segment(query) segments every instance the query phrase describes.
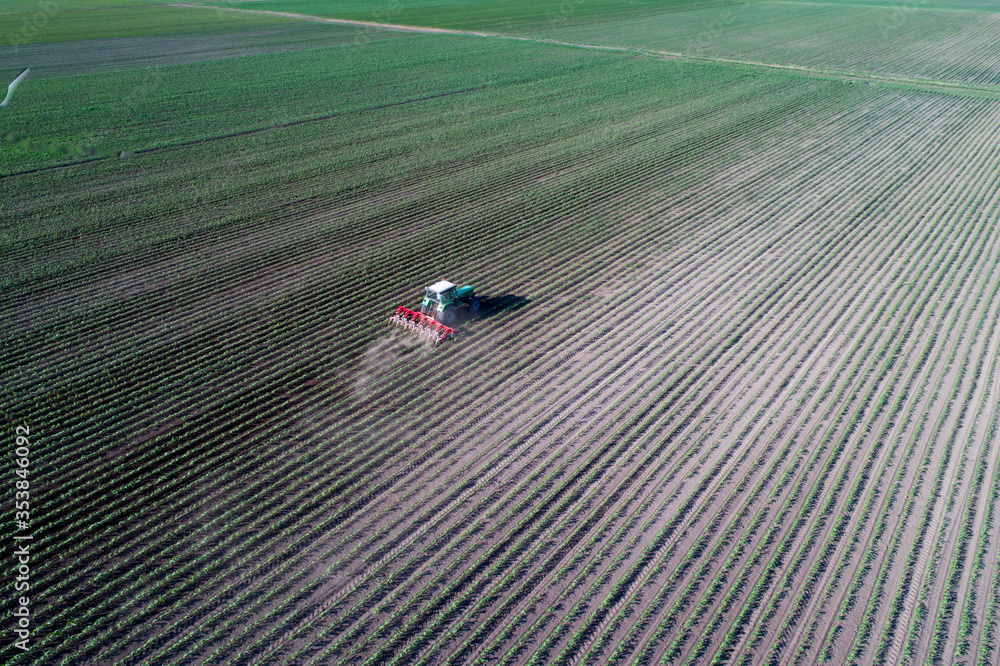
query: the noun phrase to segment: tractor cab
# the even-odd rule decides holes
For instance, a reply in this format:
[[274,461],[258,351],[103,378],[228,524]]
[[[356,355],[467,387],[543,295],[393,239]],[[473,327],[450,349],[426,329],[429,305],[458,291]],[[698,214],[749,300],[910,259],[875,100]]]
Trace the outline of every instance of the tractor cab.
[[459,287],[454,283],[445,280],[441,280],[426,288],[425,296],[421,306],[421,313],[433,317],[438,321],[450,326],[455,321],[457,314],[457,309],[467,304],[471,312],[478,313],[482,301],[475,296],[473,285]]
[[447,305],[455,299],[457,287],[454,283],[442,280],[426,288],[426,292],[423,307],[428,308]]

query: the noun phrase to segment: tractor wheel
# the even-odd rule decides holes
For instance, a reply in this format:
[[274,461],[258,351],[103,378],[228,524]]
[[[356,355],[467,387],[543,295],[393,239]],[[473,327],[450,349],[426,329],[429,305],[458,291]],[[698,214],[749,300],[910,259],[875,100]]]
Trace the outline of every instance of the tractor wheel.
[[470,311],[474,314],[478,314],[481,308],[481,298],[475,297],[471,299],[469,305]]
[[447,306],[441,313],[439,321],[444,325],[449,326],[454,323],[457,317],[457,309],[453,306]]

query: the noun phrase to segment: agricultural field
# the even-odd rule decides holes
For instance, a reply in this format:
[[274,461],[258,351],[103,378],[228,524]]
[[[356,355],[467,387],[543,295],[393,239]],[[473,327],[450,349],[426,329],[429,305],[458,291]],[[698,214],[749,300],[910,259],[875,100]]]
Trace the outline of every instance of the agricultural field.
[[[1000,15],[978,0],[929,1],[900,8],[885,2],[641,2],[268,0],[173,6],[123,0],[66,2],[25,40],[8,40],[41,11],[22,0],[0,19],[0,73],[8,81],[33,68],[0,115],[0,375],[8,485],[30,489],[30,520],[14,522],[13,487],[5,500],[5,541],[30,534],[30,640],[21,650],[10,622],[1,660],[13,664],[365,663],[644,664],[997,664],[1000,655],[1000,61],[989,59]],[[478,317],[462,316],[456,338],[434,346],[387,323],[397,305],[418,306],[425,286],[443,278],[475,286],[486,302]],[[19,606],[12,547],[2,570],[8,620]],[[112,160],[44,146],[120,149],[132,156]]]

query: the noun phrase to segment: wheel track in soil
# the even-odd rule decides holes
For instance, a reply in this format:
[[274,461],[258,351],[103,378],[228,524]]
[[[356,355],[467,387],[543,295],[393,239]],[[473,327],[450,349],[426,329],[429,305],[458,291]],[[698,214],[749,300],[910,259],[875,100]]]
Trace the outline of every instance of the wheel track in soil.
[[[936,501],[937,495],[935,495],[930,507],[926,508],[922,522],[927,524],[927,530],[919,543],[915,542],[911,548],[911,555],[915,550],[920,552],[916,565],[911,569],[908,565],[903,573],[904,579],[913,582],[911,576],[917,576],[917,581],[905,588],[906,596],[900,598],[901,591],[897,593],[897,600],[903,599],[903,616],[898,621],[906,622],[913,612],[914,598],[926,573],[927,561],[929,550],[924,542],[927,534],[936,534],[936,527],[939,523],[943,512],[942,506]],[[946,410],[950,409],[951,395],[946,398],[941,397],[941,390],[944,386],[943,377],[935,389],[936,400],[939,404],[931,442],[937,442],[946,421]],[[946,466],[943,461],[938,467],[939,471],[931,483],[936,485],[939,480],[943,484],[952,467],[950,455]],[[897,661],[902,647],[902,641],[897,641],[894,637],[890,649],[890,660]],[[950,371],[957,352],[953,351],[946,366],[943,370]],[[960,309],[957,309],[953,321],[953,327],[957,322]],[[957,339],[952,345],[958,345],[962,342]],[[949,451],[952,447],[950,443],[945,445]],[[953,350],[958,348],[953,346]],[[882,649],[886,649],[883,644]]]
[[[825,605],[830,591],[826,595],[813,599],[806,608],[802,609],[802,616],[807,617],[813,616],[814,620],[818,620],[817,606]],[[808,631],[809,639],[812,640],[813,629],[803,623],[789,642],[792,645],[801,645],[803,633]],[[878,429],[885,433],[879,438],[890,442],[898,436],[897,427],[885,428],[886,419],[882,419],[883,426]],[[843,544],[831,555],[831,561],[839,561],[844,555],[844,551],[849,547],[853,548],[852,542]],[[880,465],[885,465],[887,452],[883,451],[880,457],[882,461]],[[898,412],[894,411],[886,416],[891,419]],[[870,526],[867,530],[868,535],[875,526]],[[843,593],[838,601],[837,606],[843,599]],[[903,411],[904,406],[900,404],[899,411]],[[849,525],[845,525],[844,530],[848,531]],[[817,580],[815,584],[820,585],[822,581]],[[882,502],[886,501],[883,495]]]
[[[936,373],[937,378],[941,378],[945,368],[940,365],[941,356],[944,352],[944,348],[939,346],[938,351],[935,355],[935,359],[930,366],[937,368]],[[914,488],[913,484],[919,472],[919,468],[911,470],[907,470],[904,476],[910,479],[909,486]],[[922,420],[913,425],[920,431],[923,429]],[[885,566],[889,565],[889,559],[887,555],[883,558]],[[922,387],[918,389],[918,394],[923,394],[924,390]],[[884,616],[885,611],[879,611],[880,616]],[[901,526],[897,525],[896,528],[897,533]],[[930,445],[930,443],[925,443],[925,447]],[[900,470],[901,474],[904,470]]]
[[[910,463],[916,452],[914,446],[907,447],[905,462],[896,472],[896,485],[901,488],[910,486],[917,474],[917,469],[911,469]],[[879,581],[882,571],[891,564],[891,556],[883,553],[872,562],[879,567],[873,586],[879,590],[883,590],[886,586],[884,581]],[[875,622],[879,604],[883,598],[880,592],[872,597],[872,608],[866,608],[865,616],[861,618],[861,624],[871,621]],[[875,528],[880,530],[880,534],[884,534],[889,527],[885,522],[892,505],[884,505]],[[911,441],[916,442],[923,431],[923,421],[915,418],[907,427],[915,431]],[[899,532],[895,527],[891,532],[890,550],[894,553],[898,546]],[[857,635],[853,642],[855,646],[868,645],[867,638],[859,645]],[[916,393],[922,401],[926,393],[922,388]],[[929,365],[933,368],[938,369],[937,359]],[[841,611],[837,616],[843,618],[845,611]],[[912,417],[915,413],[911,411],[907,416]],[[934,358],[941,357],[939,352]],[[868,571],[863,578],[871,571],[870,566]],[[865,594],[862,588],[860,595]],[[892,502],[897,501],[895,496]],[[879,611],[883,617],[884,612]],[[900,442],[904,441],[901,436]],[[867,649],[859,647],[856,649]]]
[[[989,303],[987,303],[986,307],[988,308],[990,307]],[[995,197],[994,199],[994,204],[995,202]]]
[[[972,440],[980,442],[976,450],[979,454],[972,466],[972,476],[976,476],[979,469],[983,469],[983,480],[970,487],[967,493],[973,495],[963,503],[962,520],[956,522],[950,538],[956,539],[964,528],[972,511],[973,532],[967,539],[963,559],[967,562],[975,559],[975,550],[979,537],[975,526],[979,526],[981,531],[982,512],[978,508],[987,501],[982,490],[986,480],[986,471],[990,468],[989,453],[984,447],[988,440],[976,435],[975,428],[982,418],[986,404],[992,404],[995,411],[996,401],[983,398],[996,394],[994,388],[997,360],[997,346],[996,331],[998,318],[995,314],[986,340],[994,342],[984,347],[994,350],[988,363],[983,362],[989,369],[987,391],[979,390],[978,408],[970,426],[968,449],[973,447]],[[966,613],[970,586],[970,576],[959,575],[955,591],[954,608],[950,609],[951,618],[941,618],[946,611],[944,601],[938,604],[927,626],[932,627],[935,641],[940,634],[946,636],[944,643],[933,658],[943,660],[945,654],[950,654],[953,661],[957,657],[958,641],[961,631],[949,632],[948,627]],[[990,302],[995,302],[1000,294],[1000,288],[995,288]],[[947,592],[942,581],[942,591],[932,598],[943,598]],[[958,553],[953,549],[951,561],[954,568]],[[949,567],[948,579],[955,575]],[[996,448],[994,448],[994,464],[996,461]],[[985,421],[990,424],[992,414]],[[927,651],[933,646],[928,644]]]
[[[869,543],[877,524],[871,523],[872,509],[866,509],[866,517],[862,516],[864,522],[856,522],[850,541],[839,547],[831,559],[839,562],[837,569],[833,574],[833,578],[827,581],[826,591],[822,597],[813,600],[803,615],[812,615],[814,622],[810,627],[801,627],[798,634],[791,640],[791,644],[800,644],[800,634],[808,631],[808,640],[813,640],[815,632],[815,625],[823,613],[822,609],[828,605],[833,598],[833,608],[840,608],[844,602],[849,590],[844,586],[836,596],[833,591],[848,558],[864,554],[856,552],[857,544]],[[872,486],[884,487],[885,474],[889,471],[888,461],[892,459],[897,445],[884,446],[883,451],[879,453],[879,460],[866,467],[871,470],[878,468],[879,473]],[[910,394],[906,403],[898,402],[891,412],[892,416],[904,413],[912,414],[918,401],[916,394]],[[903,437],[898,420],[892,427],[884,430],[881,438],[886,441],[901,441]],[[877,516],[881,516],[887,498],[884,492],[880,494]],[[932,370],[940,373],[941,369],[925,365],[917,368],[926,377]],[[801,663],[801,658],[797,658],[797,663]],[[865,499],[866,507],[869,499]],[[847,531],[849,524],[843,529]],[[907,385],[913,385],[911,380]],[[866,472],[869,477],[872,472]],[[819,649],[823,646],[815,646]]]
[[[919,548],[920,554],[913,570],[916,579],[907,589],[906,596],[903,602],[904,618],[912,618],[916,599],[928,574],[927,567],[933,549],[933,544],[924,543],[926,539],[932,535],[936,544],[938,534],[943,518],[945,507],[939,492],[931,496],[932,507],[925,508],[925,520],[928,524],[924,537],[919,545],[913,548]],[[957,385],[942,401],[935,430],[934,441],[939,438],[947,422]],[[949,454],[947,466],[942,462],[938,473],[933,483],[937,486],[939,478],[941,487],[950,487],[950,483],[954,481],[955,456]],[[904,639],[901,632],[898,641],[894,635],[889,652],[889,662],[897,663],[904,644]],[[951,358],[946,369],[950,369],[957,355],[958,346],[962,344],[961,339],[955,341]],[[953,325],[955,325],[961,308],[957,308]],[[953,441],[945,445],[947,450],[953,450]],[[968,353],[969,341],[964,345]],[[914,626],[912,619],[906,623]],[[939,390],[944,387],[943,381],[939,386]],[[947,439],[953,439],[955,431]],[[967,353],[961,357],[967,358]]]
[[[884,417],[879,420],[880,424],[871,424],[868,429],[875,431],[882,431],[884,425],[890,417],[890,413],[886,413]],[[809,617],[815,604],[819,602],[818,598],[809,603],[809,607],[803,610],[800,615],[800,619],[804,617]],[[802,633],[805,629],[804,623],[802,623],[794,638],[791,642],[792,645],[798,645]],[[847,544],[843,544],[837,548],[837,551],[832,558],[833,561],[838,560]],[[823,539],[829,538],[828,537],[831,528],[826,530]],[[792,589],[789,593],[790,597],[795,591],[801,587],[796,585],[796,589]],[[841,511],[833,511],[832,515],[843,515]],[[882,437],[891,437],[893,433],[889,432]],[[980,264],[980,271],[982,270],[982,266]],[[772,654],[772,658],[774,658],[775,654]],[[818,580],[816,584],[820,584]],[[981,284],[986,284],[986,281]]]
[[877,424],[876,423],[876,425],[877,425]]
[[[914,377],[904,385],[909,393],[907,400],[910,406],[900,405],[895,413],[907,415],[905,421],[897,422],[886,436],[886,441],[895,442],[889,446],[874,485],[883,487],[883,480],[888,479],[887,474],[892,475],[892,469],[898,469],[897,476],[906,468],[906,464],[887,467],[888,462],[902,443],[914,438],[905,436],[904,427],[908,429],[916,426],[912,416],[920,398],[920,390],[910,391],[910,387],[926,385],[930,381],[936,383],[937,379],[930,379],[932,372],[939,378],[943,368],[935,364],[924,364],[922,372],[918,364],[917,370],[922,373],[922,377]],[[860,532],[863,524],[855,523],[848,553],[841,554],[836,575],[839,579],[840,572],[846,565],[846,557],[853,556],[856,545],[869,544],[869,550],[874,531],[883,520],[885,513],[888,509],[886,502],[889,501],[889,493],[882,492],[878,501],[875,522],[864,528],[864,533]],[[836,595],[832,607],[837,609],[835,617],[839,622],[844,613],[843,609],[848,600],[849,588],[843,587],[840,593]],[[826,592],[814,617],[817,621],[823,607],[827,605],[827,600],[834,596],[832,591],[836,578],[828,583]],[[829,632],[834,631],[837,627],[832,627],[827,633],[822,646],[819,647],[819,652],[830,647],[831,636]],[[868,550],[863,553],[857,553],[858,557],[865,559]],[[992,208],[996,208],[996,195],[995,193]],[[857,573],[851,577],[852,583],[857,579]],[[906,454],[905,460],[910,460],[910,454]],[[873,563],[878,568],[879,560]],[[867,518],[864,524],[869,523]],[[902,395],[897,401],[902,400]]]
[[[991,580],[992,574],[990,562],[997,563],[997,538],[989,540],[989,531],[986,526],[989,519],[996,515],[996,497],[990,498],[990,491],[1000,486],[996,480],[1000,479],[1000,447],[993,447],[992,460],[988,465],[984,493],[984,510],[977,518],[977,547],[974,562],[982,562],[984,570],[978,574],[976,579],[969,581],[965,599],[965,604],[970,610],[962,609],[971,618],[973,623],[977,623],[976,618],[985,618],[988,594],[975,594],[973,590],[977,579]],[[995,438],[1000,426],[1000,410],[998,406],[1000,400],[994,399],[986,425],[984,441],[990,441],[990,434]],[[996,396],[1000,395],[1000,355],[995,354],[992,368],[993,380],[991,395]],[[978,655],[982,646],[982,636],[977,636],[973,630],[968,637],[971,654]],[[989,544],[984,550],[982,546],[984,540]],[[983,624],[983,620],[978,620],[978,624]],[[988,472],[993,469],[992,475]]]
[[[981,528],[980,538],[988,540],[989,544],[984,550],[983,561],[985,565],[980,577],[986,580],[985,588],[975,604],[983,609],[981,613],[973,612],[973,618],[980,618],[977,623],[984,626],[979,635],[971,634],[972,652],[978,656],[977,665],[988,663],[988,652],[997,652],[996,631],[998,620],[995,606],[993,618],[988,617],[989,604],[996,601],[998,592],[1000,592],[1000,574],[995,579],[993,570],[998,568],[997,562],[1000,561],[1000,540],[995,537],[990,541],[988,531]],[[995,495],[987,501],[988,516],[996,516],[997,500],[1000,495],[1000,447],[994,447],[994,455],[992,481],[990,491]],[[995,437],[1000,430],[1000,414],[995,401],[991,421],[991,431]],[[989,585],[993,586],[992,592]],[[987,635],[992,633],[992,638]]]
[[[968,419],[969,410],[973,405],[977,394],[982,394],[982,389],[976,387],[980,383],[984,351],[981,339],[981,329],[986,320],[991,308],[996,301],[997,287],[983,305],[983,292],[989,284],[996,283],[988,279],[994,274],[992,270],[989,277],[983,282],[976,300],[962,324],[962,334],[968,329],[975,311],[982,311],[970,335],[971,339],[965,344],[964,353],[953,354],[952,364],[962,358],[957,380],[949,383],[955,386],[948,398],[951,405],[958,397],[958,386],[969,385],[958,414],[951,419],[955,424],[949,435],[949,447],[957,446],[962,449],[959,457],[967,460],[974,440],[971,436],[962,437],[963,431],[969,428]],[[961,508],[967,508],[972,487],[960,480],[957,486],[955,475],[966,465],[959,460],[957,470],[949,470],[946,488],[948,497],[941,511],[955,512],[951,509],[946,509],[947,505],[960,502]],[[920,595],[929,599],[944,599],[946,585],[950,576],[941,576],[935,570],[928,574],[925,568]],[[934,551],[938,550],[940,543],[957,543],[959,530],[963,520],[951,520],[950,527],[939,523],[932,529],[936,536]],[[939,614],[937,609],[930,609],[930,618],[925,618],[923,626],[934,627]],[[974,357],[979,359],[974,375],[968,378],[969,361]],[[919,629],[918,624],[912,622],[910,634],[907,639],[908,644],[914,642],[914,633]],[[940,555],[935,555],[938,567],[947,559],[942,545]],[[930,640],[921,640],[917,648],[923,647],[928,651]],[[941,535],[948,533],[950,537],[942,542]],[[964,520],[964,511],[958,511]],[[980,350],[974,355],[973,349]],[[996,266],[995,256],[992,265]],[[960,439],[964,444],[957,444]]]
[[[918,402],[924,399],[925,391],[920,387],[914,394],[914,401],[907,413],[907,419],[910,419],[906,427],[909,432],[915,429],[916,433],[907,437],[904,432],[900,434],[897,441],[897,447],[904,441],[915,442],[923,428],[922,421],[918,419],[913,419],[914,411]],[[896,468],[896,482],[901,488],[911,486],[918,472],[918,469],[911,469],[910,464],[914,454],[914,448],[912,444],[907,449],[904,463]],[[882,507],[876,524],[873,529],[881,529],[883,534],[886,528],[885,523],[887,513],[891,507],[885,504],[888,498],[882,498]],[[926,365],[929,369],[934,371],[934,377],[941,378],[944,369],[939,364],[941,353],[940,347],[934,361]],[[871,563],[876,565],[880,570],[889,565],[890,557],[884,553]],[[844,615],[843,605],[847,601],[842,601],[839,607],[838,618],[842,619]],[[883,584],[877,581],[873,584],[878,588],[882,588]],[[876,605],[882,596],[878,595],[875,599]],[[925,372],[925,377],[929,380],[931,376]],[[868,576],[866,572],[862,579]],[[928,358],[926,353],[923,358]],[[857,574],[852,578],[857,579]],[[870,612],[868,617],[873,617]],[[845,598],[846,592],[841,598]]]

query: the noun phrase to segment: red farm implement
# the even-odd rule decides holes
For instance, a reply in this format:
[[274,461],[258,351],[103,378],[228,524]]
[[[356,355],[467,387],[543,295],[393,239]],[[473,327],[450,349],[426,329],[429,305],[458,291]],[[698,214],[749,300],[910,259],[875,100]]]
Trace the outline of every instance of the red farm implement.
[[404,306],[399,306],[395,315],[389,321],[408,330],[429,338],[436,343],[454,337],[455,330],[437,321],[432,317],[409,309]]

